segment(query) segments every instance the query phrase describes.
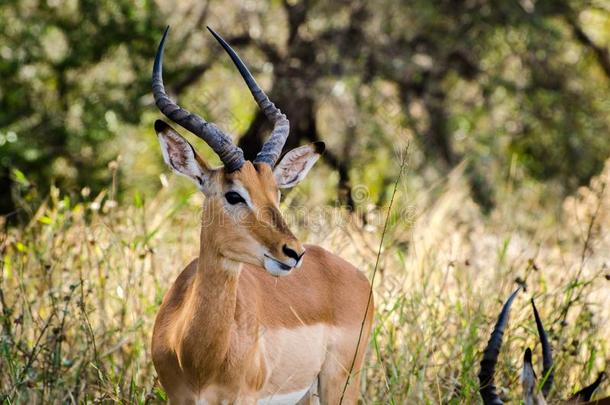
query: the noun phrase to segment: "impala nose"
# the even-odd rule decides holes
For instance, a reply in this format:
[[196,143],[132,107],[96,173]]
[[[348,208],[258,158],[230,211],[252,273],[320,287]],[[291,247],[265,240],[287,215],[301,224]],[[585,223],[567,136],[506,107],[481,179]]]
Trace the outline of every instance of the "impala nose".
[[304,251],[299,255],[295,250],[291,248],[286,245],[283,245],[282,250],[284,254],[288,257],[294,259],[296,263],[297,262],[299,261],[305,252]]

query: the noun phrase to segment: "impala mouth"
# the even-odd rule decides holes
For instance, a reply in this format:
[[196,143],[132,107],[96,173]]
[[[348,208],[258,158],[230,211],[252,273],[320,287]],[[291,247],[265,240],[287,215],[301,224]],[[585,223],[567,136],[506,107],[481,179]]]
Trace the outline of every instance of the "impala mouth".
[[276,259],[268,254],[264,254],[264,268],[270,273],[276,276],[281,276],[289,274],[294,267]]
[[279,265],[281,269],[287,271],[293,268],[293,267],[286,264],[276,259],[269,255],[265,254],[264,256],[270,259]]

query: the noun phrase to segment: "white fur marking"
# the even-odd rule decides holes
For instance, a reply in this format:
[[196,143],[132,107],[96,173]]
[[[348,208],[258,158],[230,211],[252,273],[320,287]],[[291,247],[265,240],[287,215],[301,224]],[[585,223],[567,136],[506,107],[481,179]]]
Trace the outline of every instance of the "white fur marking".
[[266,397],[257,401],[257,405],[293,405],[303,398],[308,391],[309,391],[309,387],[301,390],[288,393],[272,395],[273,396]]
[[229,191],[233,191],[236,192],[242,196],[246,202],[246,205],[255,212],[255,208],[250,196],[249,192],[246,189],[241,183],[241,182],[234,180],[233,185]]

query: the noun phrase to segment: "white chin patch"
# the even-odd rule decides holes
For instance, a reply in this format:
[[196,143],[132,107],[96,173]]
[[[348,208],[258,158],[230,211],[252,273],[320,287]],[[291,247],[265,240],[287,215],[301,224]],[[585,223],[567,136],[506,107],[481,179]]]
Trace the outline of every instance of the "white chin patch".
[[266,271],[275,276],[285,276],[290,274],[293,268],[287,268],[273,259],[265,256],[264,259],[264,267]]

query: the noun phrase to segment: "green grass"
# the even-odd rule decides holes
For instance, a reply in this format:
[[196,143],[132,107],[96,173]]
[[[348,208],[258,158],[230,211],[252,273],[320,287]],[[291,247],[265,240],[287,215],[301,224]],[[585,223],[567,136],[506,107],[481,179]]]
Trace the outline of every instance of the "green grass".
[[[534,349],[536,362],[540,356],[533,317],[526,297],[535,296],[555,351],[557,373],[552,398],[563,398],[590,381],[608,364],[610,322],[607,301],[610,290],[610,198],[602,186],[610,174],[609,169],[589,187],[565,201],[558,215],[549,215],[521,194],[508,198],[486,219],[470,200],[459,171],[434,192],[400,187],[396,207],[388,226],[375,284],[376,320],[363,378],[362,395],[364,404],[445,403],[479,403],[477,372],[481,354],[503,301],[516,286],[516,277],[526,281],[529,290],[515,301],[500,360],[496,381],[503,395],[514,400],[520,396],[519,376],[523,351],[528,345]],[[92,198],[86,195],[71,199],[54,189],[46,202],[35,210],[29,223],[3,231],[0,242],[2,269],[0,276],[0,395],[5,403],[66,403],[109,402],[140,403],[161,402],[165,395],[157,383],[149,352],[152,324],[163,295],[182,268],[197,254],[201,197],[194,195],[182,198],[172,196],[172,185],[148,200],[138,195],[132,201],[116,204],[106,192]],[[327,208],[313,225],[300,216],[290,218],[302,240],[323,245],[354,263],[370,276],[373,270],[386,212],[375,207],[354,215],[337,208]],[[289,212],[300,198],[290,193],[284,207]],[[607,383],[598,395],[610,393]]]

